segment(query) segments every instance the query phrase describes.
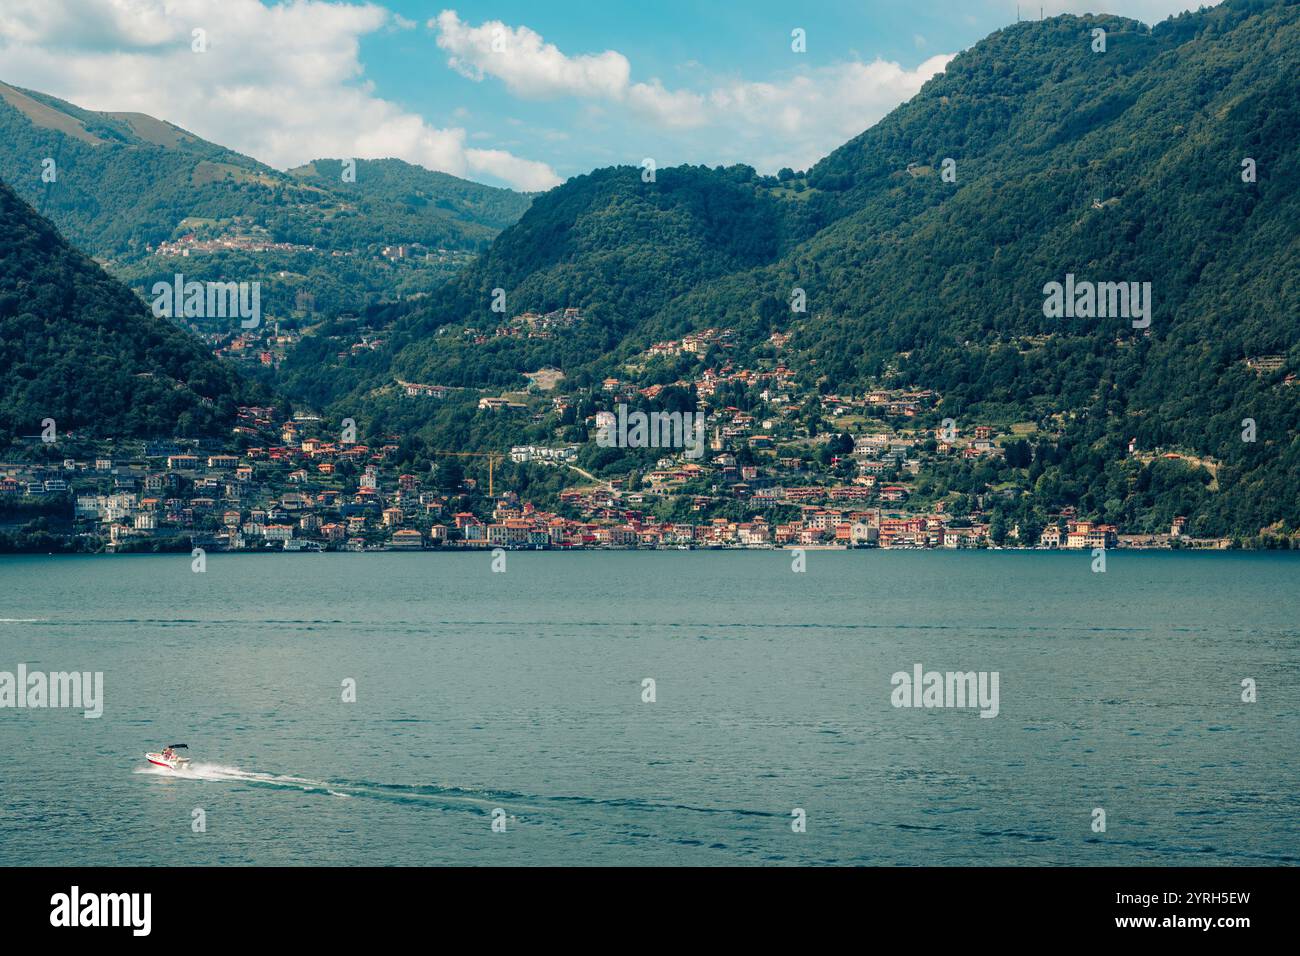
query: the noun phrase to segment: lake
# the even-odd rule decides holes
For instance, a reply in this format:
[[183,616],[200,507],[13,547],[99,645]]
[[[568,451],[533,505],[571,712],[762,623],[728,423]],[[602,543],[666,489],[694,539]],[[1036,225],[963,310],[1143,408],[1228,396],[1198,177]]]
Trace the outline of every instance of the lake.
[[[102,717],[71,708],[0,708],[0,865],[444,864],[1265,865],[1300,861],[1300,555],[1110,551],[1106,573],[1092,573],[1090,552],[808,551],[806,572],[794,573],[789,552],[511,552],[500,574],[487,553],[210,555],[201,575],[186,556],[0,557],[0,672],[103,672]],[[997,716],[983,718],[978,707],[896,707],[894,674],[922,671],[997,674]],[[149,767],[143,753],[185,741],[194,766],[184,775]],[[1254,680],[1257,700],[1243,702],[1243,680]]]

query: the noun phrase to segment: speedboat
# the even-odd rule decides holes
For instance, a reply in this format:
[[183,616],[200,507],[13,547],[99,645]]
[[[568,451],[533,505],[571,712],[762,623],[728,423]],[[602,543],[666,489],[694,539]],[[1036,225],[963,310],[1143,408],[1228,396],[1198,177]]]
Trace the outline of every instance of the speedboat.
[[187,744],[174,744],[167,747],[161,752],[145,754],[146,758],[151,764],[175,771],[183,770],[187,768],[191,762],[190,758],[174,753],[178,749],[188,749]]

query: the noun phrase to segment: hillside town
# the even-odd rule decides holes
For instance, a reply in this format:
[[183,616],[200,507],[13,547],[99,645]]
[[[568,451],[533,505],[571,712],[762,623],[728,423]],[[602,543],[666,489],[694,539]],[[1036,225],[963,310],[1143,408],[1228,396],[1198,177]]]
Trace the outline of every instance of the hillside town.
[[[709,453],[697,462],[671,453],[634,478],[599,479],[577,466],[580,445],[524,445],[487,456],[496,464],[564,469],[574,478],[548,510],[499,485],[487,495],[479,479],[465,477],[458,488],[440,487],[436,465],[426,476],[403,472],[394,466],[399,439],[371,444],[328,437],[327,423],[305,412],[279,422],[272,407],[243,407],[229,447],[214,439],[136,442],[89,457],[43,462],[0,462],[0,506],[19,506],[20,513],[59,515],[59,503],[71,502],[71,519],[62,530],[80,550],[117,552],[204,549],[231,551],[350,551],[456,549],[695,549],[813,548],[952,549],[1031,547],[1051,549],[1228,547],[1229,541],[1191,539],[1180,517],[1165,534],[1129,535],[1114,526],[1084,521],[1067,508],[1032,539],[1017,527],[996,529],[979,507],[954,515],[941,500],[921,509],[909,506],[915,474],[934,456],[978,456],[1002,454],[991,427],[977,427],[969,438],[904,429],[863,433],[830,464],[847,478],[816,471],[806,459],[767,454],[759,463],[741,463],[732,448],[765,449],[772,424],[727,406],[709,412]],[[859,398],[822,397],[829,414],[863,405],[885,407],[903,417],[933,398],[925,393],[884,391]],[[667,501],[688,517],[661,517]]]
[[[95,454],[55,460],[52,450],[0,465],[0,533],[41,515],[51,534],[84,551],[184,550],[194,547],[234,551],[357,551],[449,549],[701,548],[1074,549],[1232,547],[1231,539],[1192,537],[1181,515],[1165,531],[1137,533],[1087,519],[1070,506],[1025,529],[998,514],[1018,492],[997,476],[1030,463],[1029,437],[1047,423],[959,423],[943,415],[943,397],[933,390],[886,383],[852,396],[809,387],[786,358],[794,332],[773,332],[758,358],[741,358],[735,329],[706,328],[652,345],[599,382],[565,390],[566,374],[550,366],[522,375],[528,386],[506,393],[396,379],[388,391],[423,417],[451,401],[467,414],[488,416],[510,434],[543,431],[551,439],[501,448],[440,452],[417,468],[401,455],[402,435],[364,442],[308,411],[285,420],[271,407],[241,407],[230,438],[94,444]],[[616,475],[583,455],[617,408],[646,407],[685,395],[699,417],[698,448],[645,443],[656,455]],[[550,338],[585,321],[581,309],[516,314],[490,332],[467,326],[456,339],[470,349],[499,338]],[[209,338],[214,354],[276,365],[300,335],[275,325]],[[559,470],[564,485],[540,496],[520,497],[501,468]],[[336,355],[341,362],[384,345],[384,333],[363,330]],[[976,493],[958,494],[933,478],[957,468],[979,476]],[[447,481],[440,455],[458,456],[488,467]],[[1127,454],[1140,462],[1188,456],[1140,449],[1131,441]],[[1214,468],[1214,462],[1186,459],[1193,466]]]

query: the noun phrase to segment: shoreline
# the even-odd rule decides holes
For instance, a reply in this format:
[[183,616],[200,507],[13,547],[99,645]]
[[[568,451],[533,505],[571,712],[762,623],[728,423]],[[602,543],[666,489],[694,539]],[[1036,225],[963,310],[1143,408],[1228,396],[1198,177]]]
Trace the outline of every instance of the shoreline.
[[[498,550],[512,554],[599,554],[620,553],[663,554],[686,552],[699,553],[839,552],[955,554],[995,553],[1092,556],[1092,550],[1083,548],[997,547],[951,548],[894,547],[890,548],[822,545],[765,546],[647,547],[557,547],[537,548],[500,546],[429,548],[396,548],[378,547],[361,550],[337,549],[302,550],[266,549],[203,549],[206,555],[237,556],[339,555],[405,554],[413,555],[458,554],[491,555]],[[14,551],[0,552],[0,559],[12,557],[192,557],[192,550],[98,551]],[[1235,547],[1213,548],[1120,547],[1104,549],[1108,553],[1175,554],[1283,554],[1300,553],[1300,548],[1257,548]]]

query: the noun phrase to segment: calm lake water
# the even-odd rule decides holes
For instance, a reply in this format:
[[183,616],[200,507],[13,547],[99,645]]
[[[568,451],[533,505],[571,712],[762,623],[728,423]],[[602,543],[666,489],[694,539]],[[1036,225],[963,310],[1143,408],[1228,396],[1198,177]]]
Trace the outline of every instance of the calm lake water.
[[[0,709],[0,864],[900,864],[1263,865],[1300,861],[1300,558],[1284,555],[1110,552],[1107,573],[1092,574],[1089,553],[812,552],[798,575],[788,553],[511,553],[506,573],[492,573],[489,554],[209,555],[206,574],[191,573],[189,556],[0,557],[0,671],[103,671],[105,701],[100,720],[73,710]],[[924,669],[999,673],[999,715],[986,720],[974,709],[907,709],[891,706],[891,674]],[[143,752],[183,740],[197,764],[187,777],[148,771]],[[1242,703],[1242,679],[1255,678],[1259,701]],[[806,810],[807,832],[792,832],[792,808]],[[1106,810],[1106,832],[1092,832],[1093,808]],[[356,680],[356,703],[342,702],[344,680]],[[207,832],[192,832],[194,809],[205,811]],[[492,832],[493,809],[505,811],[506,832]],[[643,702],[643,679],[655,680],[655,702]]]

